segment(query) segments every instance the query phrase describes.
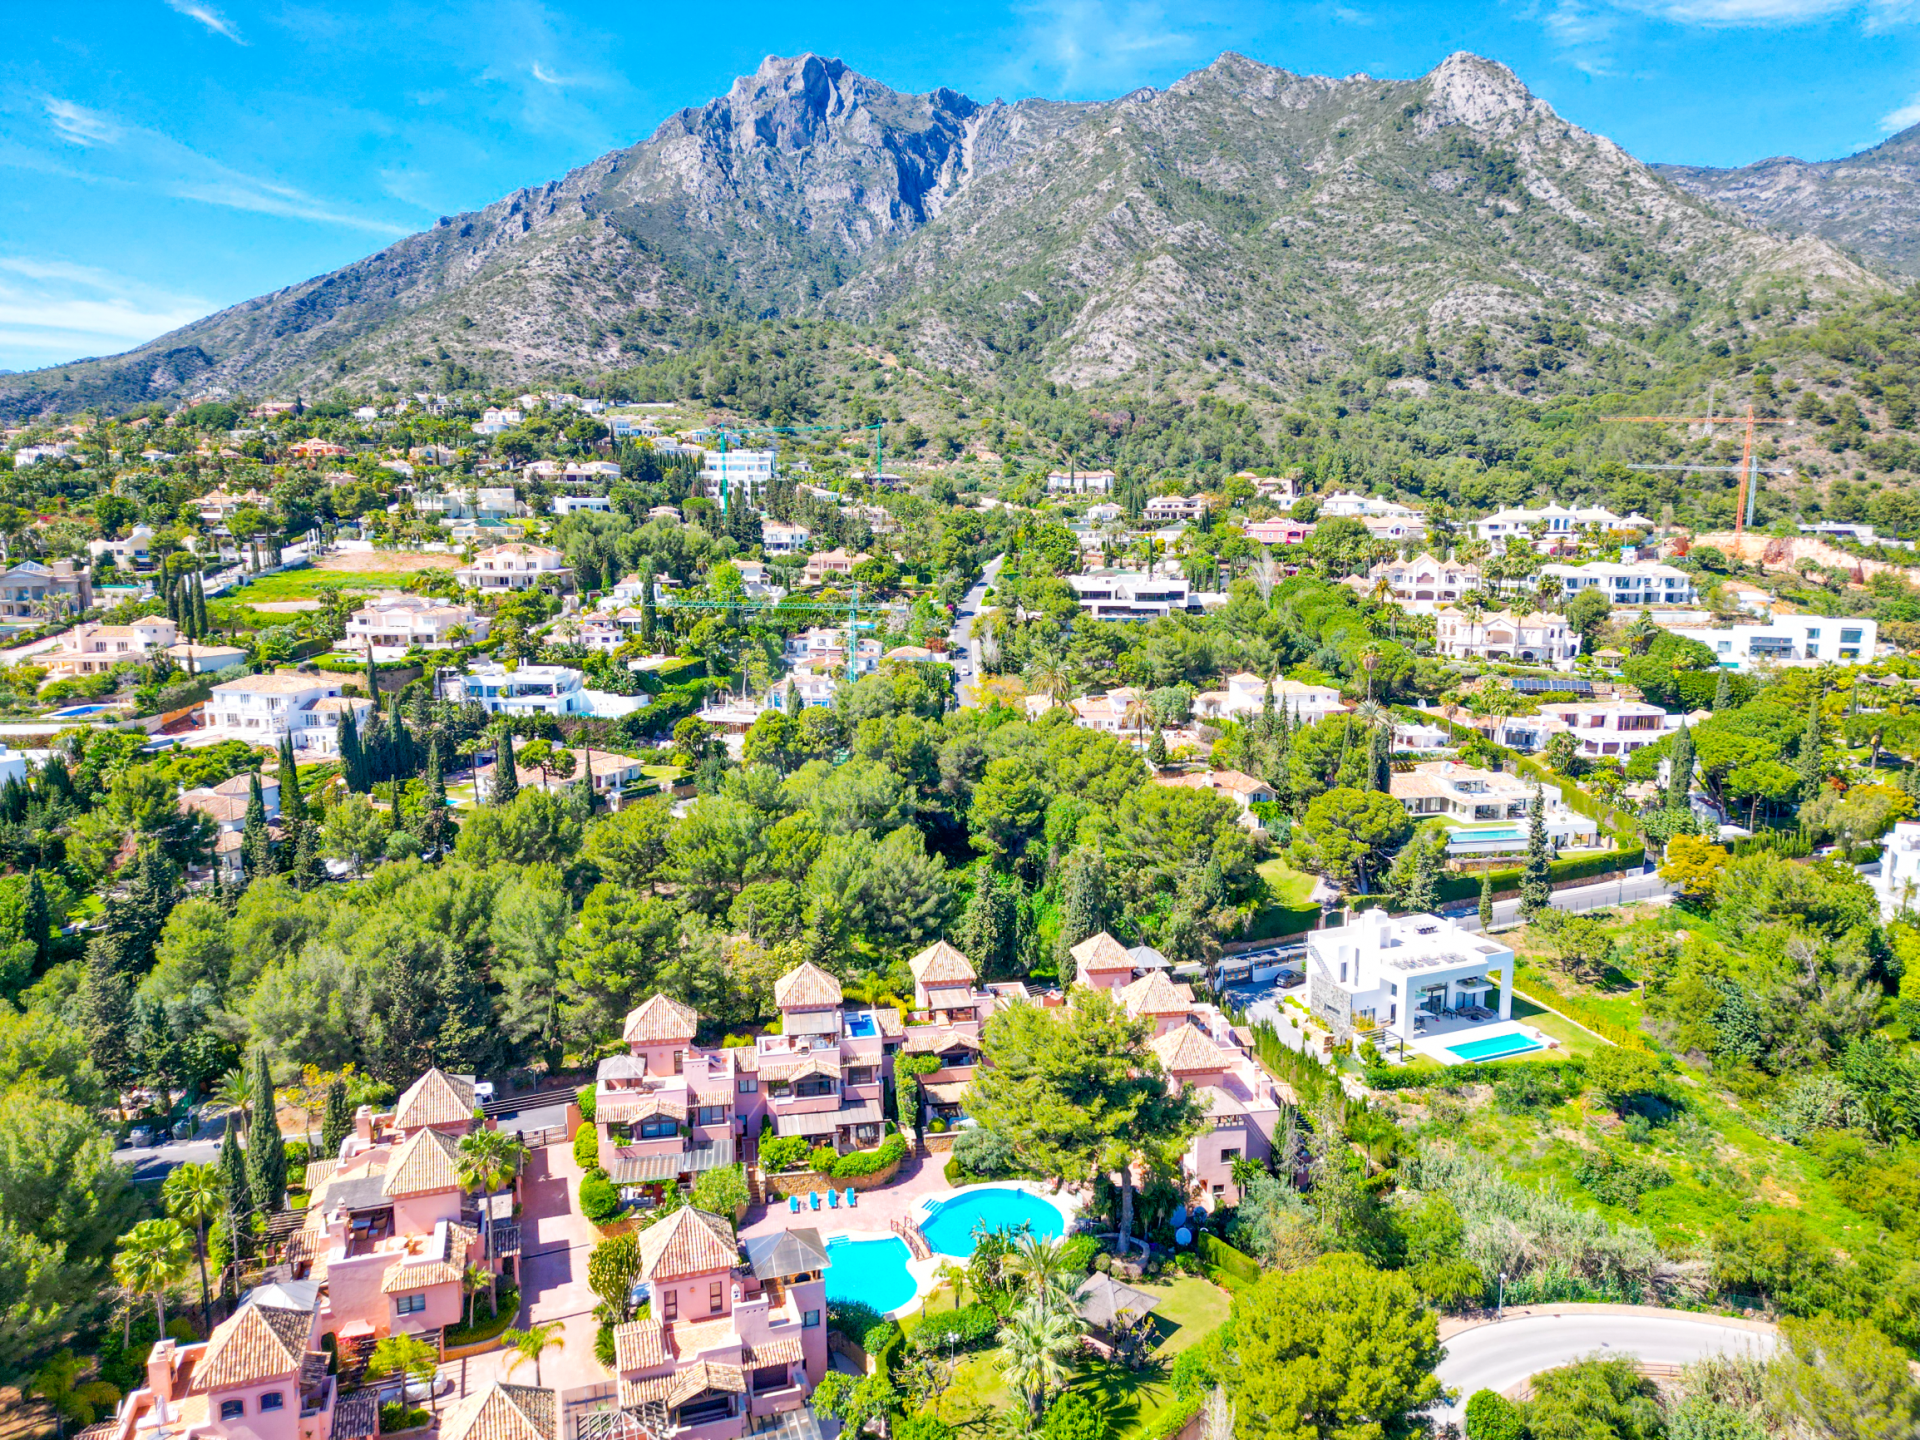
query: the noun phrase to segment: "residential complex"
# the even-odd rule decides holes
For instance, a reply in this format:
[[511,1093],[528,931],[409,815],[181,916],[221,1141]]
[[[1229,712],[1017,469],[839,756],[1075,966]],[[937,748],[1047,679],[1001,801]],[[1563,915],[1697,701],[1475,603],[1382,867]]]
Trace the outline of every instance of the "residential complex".
[[728,508],[743,504],[753,505],[763,501],[775,475],[777,452],[773,450],[710,450],[706,451],[699,477],[706,487],[706,492]]
[[1558,581],[1563,597],[1568,600],[1586,590],[1596,590],[1607,597],[1616,608],[1631,609],[1686,606],[1696,603],[1699,597],[1691,576],[1675,567],[1654,561],[1615,562],[1594,561],[1582,565],[1550,564],[1542,566],[1537,576],[1503,580],[1499,587],[1506,593],[1534,594],[1543,579]]

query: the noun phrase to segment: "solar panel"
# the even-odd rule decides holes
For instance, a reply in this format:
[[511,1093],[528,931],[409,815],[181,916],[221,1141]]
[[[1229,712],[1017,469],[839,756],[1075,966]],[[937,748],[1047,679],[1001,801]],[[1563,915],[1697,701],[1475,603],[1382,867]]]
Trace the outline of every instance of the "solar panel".
[[1519,693],[1568,693],[1589,695],[1593,693],[1592,683],[1586,680],[1537,677],[1515,677],[1509,682],[1512,689]]

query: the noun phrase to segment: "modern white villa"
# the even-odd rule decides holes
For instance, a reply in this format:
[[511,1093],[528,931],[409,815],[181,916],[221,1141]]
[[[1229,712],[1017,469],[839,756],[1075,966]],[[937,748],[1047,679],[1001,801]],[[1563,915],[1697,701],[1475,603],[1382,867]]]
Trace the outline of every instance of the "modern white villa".
[[1512,1056],[1547,1047],[1548,1039],[1511,1019],[1513,951],[1496,939],[1466,931],[1449,919],[1431,914],[1392,916],[1376,908],[1356,913],[1345,926],[1311,932],[1307,938],[1307,1004],[1337,1041],[1370,1039],[1382,1049],[1417,1050],[1447,1064]]
[[[1532,786],[1516,774],[1482,769],[1446,760],[1416,764],[1408,771],[1391,775],[1390,792],[1415,820],[1440,816],[1450,822],[1449,855],[1461,856],[1511,854],[1526,847]],[[1566,806],[1559,786],[1544,783],[1540,788],[1543,804],[1543,819],[1549,840],[1556,848],[1589,848],[1598,844],[1598,823]]]
[[1907,910],[1920,910],[1920,822],[1903,821],[1896,824],[1884,840],[1878,875],[1868,878],[1877,895],[1884,920],[1891,921]]

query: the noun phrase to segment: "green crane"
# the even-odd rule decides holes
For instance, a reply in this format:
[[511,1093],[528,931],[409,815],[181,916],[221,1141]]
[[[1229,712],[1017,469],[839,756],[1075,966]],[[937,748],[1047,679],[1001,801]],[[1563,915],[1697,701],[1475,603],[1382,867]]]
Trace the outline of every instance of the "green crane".
[[683,600],[669,596],[661,605],[662,610],[716,610],[730,612],[751,611],[762,614],[773,614],[781,611],[842,614],[846,617],[848,664],[848,683],[857,680],[857,639],[860,628],[873,629],[873,622],[859,620],[860,613],[876,614],[887,608],[881,604],[861,604],[859,583],[854,582],[850,599],[842,602],[800,600],[758,601],[729,601]]

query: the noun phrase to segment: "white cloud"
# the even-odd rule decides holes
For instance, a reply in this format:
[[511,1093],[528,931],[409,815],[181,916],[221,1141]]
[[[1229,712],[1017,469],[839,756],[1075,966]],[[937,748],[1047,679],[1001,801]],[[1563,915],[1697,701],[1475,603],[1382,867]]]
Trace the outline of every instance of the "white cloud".
[[239,45],[246,45],[235,27],[218,11],[207,5],[191,0],[165,0],[171,9],[196,21],[211,31]]
[[1040,79],[1069,94],[1107,94],[1136,88],[1153,74],[1156,63],[1185,61],[1200,53],[1200,38],[1173,24],[1159,0],[1140,0],[1116,5],[1103,0],[1043,0],[1018,9],[1032,24],[1031,40],[1020,67],[1031,77]]
[[1793,26],[1834,19],[1857,18],[1865,31],[1876,32],[1920,20],[1920,0],[1611,0],[1619,8],[1679,23],[1712,27],[1764,28]]
[[410,233],[411,227],[356,213],[291,186],[238,171],[154,130],[118,124],[111,117],[51,96],[44,103],[53,130],[64,139],[91,149],[99,159],[82,178],[155,190],[166,195],[239,210],[341,226],[394,237]]
[[0,364],[37,365],[126,350],[187,324],[212,309],[203,299],[162,290],[105,270],[30,256],[0,256]]
[[45,103],[46,113],[57,133],[64,139],[83,146],[110,145],[119,141],[123,133],[122,129],[103,114],[57,98],[48,98]]
[[1879,123],[1882,130],[1888,132],[1903,130],[1920,123],[1920,93],[1918,93],[1906,104],[1897,108],[1881,118]]

